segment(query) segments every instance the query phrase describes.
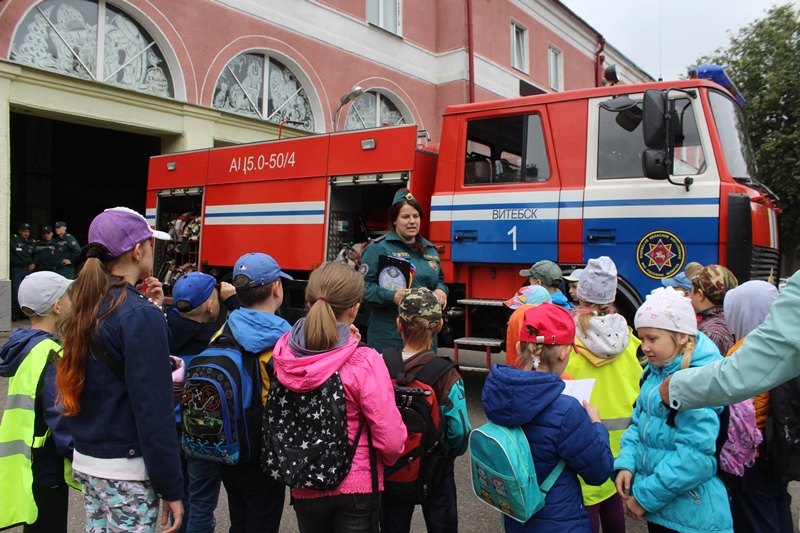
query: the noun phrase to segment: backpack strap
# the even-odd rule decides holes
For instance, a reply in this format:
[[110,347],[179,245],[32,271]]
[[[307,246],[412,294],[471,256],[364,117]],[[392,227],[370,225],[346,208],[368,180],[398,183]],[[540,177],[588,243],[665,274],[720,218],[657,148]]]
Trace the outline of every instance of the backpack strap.
[[402,355],[402,348],[388,348],[383,351],[382,356],[389,372],[391,379],[396,379],[399,374],[404,374],[405,370]]
[[[425,364],[416,374],[416,379],[428,385],[432,386],[442,377],[453,368],[455,367],[453,361],[445,357],[440,357],[434,354],[434,357]],[[428,353],[433,353],[432,351]]]
[[[261,404],[262,390],[262,383],[259,362],[260,354],[254,353],[247,350],[238,342],[233,333],[228,321],[226,321],[221,329],[220,333],[210,341],[209,346],[234,349],[242,354],[244,364],[253,381],[253,391],[251,403],[251,407]],[[274,375],[270,375],[270,383],[274,379]],[[249,360],[251,364],[246,364]]]
[[563,458],[561,458],[553,470],[540,486],[540,491],[546,495],[551,488],[562,472],[565,466],[565,462]]

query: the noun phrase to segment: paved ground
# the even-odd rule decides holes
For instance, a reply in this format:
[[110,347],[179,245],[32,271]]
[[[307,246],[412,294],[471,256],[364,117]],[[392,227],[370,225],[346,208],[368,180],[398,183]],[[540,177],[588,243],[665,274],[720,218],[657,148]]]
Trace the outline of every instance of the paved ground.
[[[456,461],[456,484],[458,488],[459,515],[460,531],[464,533],[484,533],[502,530],[499,514],[489,508],[472,494],[468,461],[462,457]],[[487,421],[482,405],[480,395],[486,376],[486,371],[467,369],[469,365],[481,366],[485,364],[485,353],[460,350],[460,361],[463,371],[470,420],[475,428]],[[85,524],[80,495],[74,491],[71,495],[70,518],[70,533],[84,532]],[[217,532],[228,531],[227,503],[223,489],[217,513]],[[280,533],[296,532],[297,528],[294,513],[289,506],[288,496]],[[794,499],[792,506],[795,524],[797,523],[800,504],[800,484],[794,483],[789,486]],[[411,533],[425,532],[425,528],[419,508],[415,514]],[[644,524],[628,520],[628,533],[643,533],[647,530]],[[7,381],[0,378],[0,414],[4,405],[7,392]],[[495,363],[504,361],[504,354],[494,354],[493,359]],[[0,333],[0,346],[7,340],[8,334]],[[13,327],[26,327],[26,322],[15,322]],[[452,350],[442,349],[443,355],[452,355]],[[21,528],[10,530],[15,533],[21,533]]]

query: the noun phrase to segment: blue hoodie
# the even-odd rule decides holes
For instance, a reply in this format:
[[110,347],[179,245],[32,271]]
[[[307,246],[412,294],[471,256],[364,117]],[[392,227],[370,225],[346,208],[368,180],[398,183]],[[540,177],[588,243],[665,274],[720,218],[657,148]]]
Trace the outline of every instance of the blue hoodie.
[[271,376],[274,376],[274,364],[272,360],[272,352],[276,343],[283,335],[291,330],[290,324],[282,318],[270,313],[243,307],[231,312],[227,322],[237,342],[248,352],[258,355],[260,376],[262,381],[262,404],[266,404]]
[[[48,439],[43,448],[36,448],[32,451],[34,462],[34,483],[38,486],[50,486],[63,483],[64,477],[62,457],[72,459],[73,441],[65,419],[54,406],[57,393],[55,385],[55,365],[49,361],[42,372],[36,399],[36,418],[35,425],[39,426],[41,416],[51,432],[52,439]],[[8,341],[0,350],[0,377],[13,378],[22,362],[31,350],[43,340],[48,339],[59,342],[58,338],[45,331],[34,329],[17,329],[11,335]]]
[[[633,412],[632,423],[622,436],[620,453],[614,465],[616,470],[627,470],[633,473],[631,493],[646,511],[646,520],[674,530],[689,533],[732,533],[733,526],[726,488],[717,476],[716,441],[720,426],[718,415],[722,411],[721,407],[696,409],[678,412],[673,428],[666,423],[669,412],[660,399],[659,390],[666,377],[681,369],[682,355],[660,368],[648,363],[645,380]],[[691,360],[691,367],[704,366],[721,359],[717,346],[704,334],[698,332],[694,351]]]
[[613,457],[609,445],[608,430],[600,423],[592,423],[583,406],[574,398],[561,394],[565,386],[560,376],[547,372],[527,371],[504,365],[493,365],[481,394],[488,420],[507,427],[521,426],[530,444],[538,481],[544,481],[562,457],[567,465],[547,495],[544,508],[524,524],[505,518],[505,532],[591,532],[591,525],[583,503],[583,497],[577,475],[581,475],[588,484],[599,485],[606,481],[612,473]]

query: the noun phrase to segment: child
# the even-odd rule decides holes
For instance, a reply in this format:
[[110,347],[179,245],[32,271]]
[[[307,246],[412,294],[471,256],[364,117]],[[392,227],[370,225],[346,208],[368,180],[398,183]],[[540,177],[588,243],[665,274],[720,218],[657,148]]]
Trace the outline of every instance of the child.
[[690,300],[671,288],[658,288],[651,293],[636,314],[635,325],[642,338],[642,349],[648,360],[646,376],[636,403],[631,425],[623,435],[620,453],[613,467],[617,470],[616,488],[625,505],[625,515],[638,520],[647,519],[649,532],[732,532],[732,521],[727,492],[721,480],[716,476],[717,466],[715,454],[721,408],[705,408],[678,412],[672,422],[671,411],[660,402],[659,389],[665,378],[681,368],[706,365],[722,358],[713,342],[697,330],[697,323]]
[[608,430],[601,423],[597,409],[585,401],[583,407],[576,399],[562,394],[565,386],[559,375],[565,371],[570,355],[570,349],[575,338],[575,325],[569,312],[552,304],[544,303],[526,311],[518,349],[521,359],[521,369],[500,365],[493,365],[481,395],[488,420],[507,427],[521,426],[529,441],[538,481],[546,479],[561,458],[565,459],[566,467],[546,496],[545,507],[524,524],[505,517],[505,530],[511,532],[590,532],[592,526],[584,508],[578,474],[588,483],[601,484],[611,476],[613,458],[609,446]]
[[539,285],[545,288],[550,295],[552,303],[571,311],[573,307],[568,301],[567,297],[560,291],[560,287],[562,280],[562,272],[560,267],[554,262],[547,260],[543,260],[532,265],[530,269],[524,269],[519,272],[520,276],[527,277],[529,285]]
[[[794,528],[790,507],[792,498],[787,489],[787,482],[774,480],[770,475],[765,462],[764,453],[757,453],[755,464],[750,468],[745,469],[742,478],[722,472],[720,477],[727,486],[731,499],[731,507],[735,532],[759,531],[769,531],[792,532]],[[778,296],[778,290],[773,284],[759,280],[752,280],[742,284],[726,293],[723,304],[726,323],[736,342],[727,355],[733,355],[742,345],[746,337],[764,321],[772,305]],[[763,434],[771,411],[771,397],[768,391],[754,397],[757,427]]]
[[[435,392],[441,415],[445,447],[449,463],[442,485],[427,497],[421,505],[428,533],[458,532],[458,518],[454,468],[455,458],[466,453],[471,426],[468,417],[463,380],[455,367],[431,385]],[[398,306],[397,326],[404,343],[403,347],[384,350],[384,358],[401,354],[406,374],[414,374],[420,371],[428,361],[437,356],[432,350],[433,340],[443,326],[441,305],[433,292],[425,288],[413,288],[404,294]],[[415,505],[393,500],[391,495],[384,493],[382,503],[382,531],[389,533],[409,533]]]
[[568,290],[569,296],[572,301],[576,303],[578,302],[577,291],[577,286],[584,269],[580,268],[578,269],[574,269],[568,276],[564,276],[564,280],[567,281],[569,289]]
[[[166,532],[175,532],[181,524],[183,487],[177,441],[174,431],[171,366],[169,355],[167,324],[160,305],[164,293],[158,280],[150,276],[153,261],[152,237],[169,240],[168,234],[153,231],[143,216],[127,208],[120,207],[107,210],[95,217],[89,228],[89,243],[81,254],[85,261],[70,289],[72,308],[63,325],[63,356],[57,370],[58,405],[62,408],[74,440],[73,470],[82,484],[88,531],[127,530],[135,523],[139,531],[155,531],[160,499],[165,500],[161,524],[166,524],[169,511],[174,515],[174,523]],[[135,289],[135,284],[144,278],[148,287],[144,295]]]
[[13,455],[0,455],[0,529],[23,523],[25,533],[66,533],[68,513],[68,485],[79,487],[72,479],[71,463],[73,448],[71,435],[62,416],[55,407],[55,361],[51,355],[61,350],[56,333],[56,321],[70,310],[71,302],[66,292],[71,282],[55,272],[36,272],[24,278],[18,288],[18,301],[23,312],[31,321],[30,329],[16,329],[0,352],[0,376],[8,378],[8,396],[5,413],[0,422],[0,448],[17,443],[21,448]]
[[[310,391],[317,388],[338,371],[345,394],[347,427],[350,442],[354,441],[363,422],[369,430],[361,432],[349,472],[335,489],[327,491],[309,489],[291,489],[300,533],[319,533],[345,531],[370,531],[377,526],[378,496],[372,494],[374,474],[380,491],[383,487],[383,465],[395,463],[403,452],[407,431],[398,410],[394,406],[394,394],[387,369],[377,352],[360,342],[353,324],[364,293],[364,277],[343,262],[327,262],[312,272],[309,278],[305,295],[309,310],[307,316],[296,323],[290,332],[279,340],[274,352],[275,374],[280,383],[292,391]],[[370,464],[370,447],[377,451],[377,473],[373,473]]]
[[[575,380],[591,378],[596,379],[590,401],[598,407],[604,424],[609,431],[611,451],[616,456],[619,452],[619,441],[623,432],[629,424],[634,402],[639,393],[639,381],[642,371],[636,355],[640,342],[632,333],[624,317],[616,313],[613,304],[616,296],[617,282],[617,268],[610,258],[604,256],[594,259],[590,259],[578,282],[577,293],[579,306],[574,315],[576,326],[575,351],[571,356],[566,371]],[[617,495],[613,482],[610,478],[600,486],[589,486],[583,483],[584,502],[592,522],[592,533],[599,533],[601,524],[604,532],[625,531],[625,522],[622,501]]]
[[[239,307],[239,301],[235,294],[235,289],[228,283],[223,283],[218,291],[215,277],[196,271],[180,277],[173,288],[173,297],[174,305],[167,317],[170,333],[169,343],[170,353],[176,356],[194,356],[203,351],[219,328],[215,325],[220,309],[220,293],[227,294],[224,303],[231,312]],[[183,501],[185,514],[180,532],[205,533],[213,533],[216,521],[214,514],[218,502],[220,478],[216,463],[198,458],[187,458],[182,460],[182,469],[186,494]],[[180,443],[182,436],[182,428],[178,421],[178,438]]]
[[731,271],[721,265],[710,265],[703,267],[696,263],[690,263],[685,272],[692,284],[691,301],[698,318],[698,329],[710,338],[717,346],[721,355],[726,355],[734,343],[734,339],[727,326],[723,306],[725,294],[730,290],[738,286],[738,281]]
[[[266,402],[270,380],[274,374],[272,358],[274,347],[283,334],[291,329],[287,321],[275,315],[283,300],[282,278],[293,279],[282,271],[277,263],[271,256],[261,253],[248,253],[236,260],[233,272],[233,283],[238,297],[243,307],[232,312],[228,318],[227,325],[236,341],[245,349],[244,357],[256,357],[259,375],[262,382],[262,407]],[[285,486],[262,471],[260,455],[261,445],[261,425],[257,424],[250,439],[251,449],[256,450],[247,461],[241,461],[233,466],[220,466],[221,479],[228,495],[231,531],[251,533],[262,532],[278,533],[285,496]]]
[[506,335],[506,365],[519,367],[519,358],[516,347],[519,340],[519,335],[522,325],[525,311],[534,306],[545,302],[552,303],[550,294],[544,287],[537,284],[522,287],[515,295],[515,296],[504,303],[509,309],[513,310],[509,318]]

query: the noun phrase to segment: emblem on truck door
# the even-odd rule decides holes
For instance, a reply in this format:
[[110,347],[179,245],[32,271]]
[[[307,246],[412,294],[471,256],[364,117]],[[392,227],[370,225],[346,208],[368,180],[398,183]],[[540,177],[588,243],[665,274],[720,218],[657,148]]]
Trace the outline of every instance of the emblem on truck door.
[[669,278],[677,274],[682,270],[685,260],[685,247],[679,238],[671,232],[663,230],[656,230],[644,235],[638,244],[636,253],[637,263],[641,271],[647,276],[653,279]]

